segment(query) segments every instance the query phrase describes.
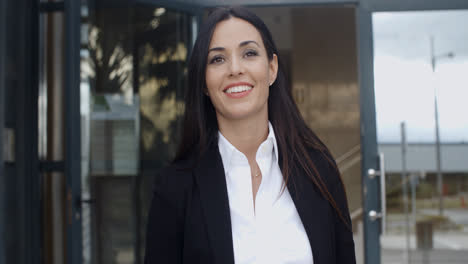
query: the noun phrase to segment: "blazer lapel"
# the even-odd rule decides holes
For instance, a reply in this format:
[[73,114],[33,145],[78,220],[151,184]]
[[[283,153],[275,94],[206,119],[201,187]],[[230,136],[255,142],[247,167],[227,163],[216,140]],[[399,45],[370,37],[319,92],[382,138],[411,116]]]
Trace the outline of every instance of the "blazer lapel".
[[230,213],[227,190],[225,176],[221,158],[217,147],[210,147],[200,160],[194,171],[196,180],[199,186],[202,206],[211,247],[213,251],[214,263],[220,263],[234,264],[234,258],[232,237]]
[[330,263],[332,256],[332,234],[330,225],[333,221],[330,214],[330,207],[327,202],[320,194],[310,179],[306,178],[308,176],[295,172],[290,178],[287,185],[289,192],[298,212],[308,237],[312,251],[314,262],[314,264],[321,264]]

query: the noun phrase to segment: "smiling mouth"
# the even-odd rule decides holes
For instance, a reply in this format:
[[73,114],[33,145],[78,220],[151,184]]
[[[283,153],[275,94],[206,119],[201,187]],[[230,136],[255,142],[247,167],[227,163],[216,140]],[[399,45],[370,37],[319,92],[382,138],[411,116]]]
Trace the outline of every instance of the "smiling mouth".
[[240,93],[252,90],[253,88],[252,86],[244,85],[240,85],[238,86],[234,86],[227,89],[223,92],[230,94],[236,93]]

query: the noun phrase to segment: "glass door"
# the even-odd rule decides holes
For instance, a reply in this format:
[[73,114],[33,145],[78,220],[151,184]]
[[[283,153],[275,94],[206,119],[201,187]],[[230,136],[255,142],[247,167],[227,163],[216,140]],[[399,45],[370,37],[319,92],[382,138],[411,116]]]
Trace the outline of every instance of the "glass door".
[[[183,113],[183,92],[186,87],[186,64],[201,15],[201,7],[188,14],[186,7],[135,4],[131,1],[119,1],[89,0],[83,2],[81,13],[81,106],[83,245],[84,263],[142,263],[147,216],[154,173],[169,161],[174,154],[180,127],[180,118]],[[358,263],[363,263],[364,247],[362,171],[361,166],[366,159],[361,139],[362,117],[361,113],[362,89],[359,81],[357,17],[356,7],[336,4],[332,6],[279,6],[251,7],[267,24],[272,31],[289,75],[295,100],[308,124],[330,148],[337,161],[346,186],[353,223]]]
[[150,4],[138,4],[133,1],[115,1],[89,0],[83,2],[81,13],[81,82],[80,86],[82,155],[83,239],[83,263],[143,263],[147,213],[152,192],[153,179],[157,170],[166,164],[173,158],[180,129],[180,119],[184,109],[183,97],[186,86],[187,60],[197,28],[197,8],[190,13],[181,11],[175,5],[169,8],[156,2]]
[[383,183],[385,215],[382,219],[382,227],[380,239],[382,252],[382,263],[465,263],[468,256],[468,211],[466,203],[468,191],[467,141],[468,127],[464,113],[468,112],[466,101],[468,95],[466,90],[468,63],[468,30],[462,26],[468,24],[468,11],[463,10],[455,11],[431,11],[374,13],[372,17],[374,37],[375,86],[379,151],[383,154],[386,174]]

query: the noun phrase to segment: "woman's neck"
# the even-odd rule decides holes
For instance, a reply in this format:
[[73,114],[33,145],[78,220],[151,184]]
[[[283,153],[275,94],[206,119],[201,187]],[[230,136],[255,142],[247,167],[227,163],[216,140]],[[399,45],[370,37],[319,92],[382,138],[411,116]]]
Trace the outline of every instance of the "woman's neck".
[[268,119],[267,117],[260,120],[256,119],[244,120],[227,120],[218,118],[218,122],[219,130],[228,141],[241,152],[246,156],[249,161],[255,160],[256,153],[261,143],[267,138],[268,134]]

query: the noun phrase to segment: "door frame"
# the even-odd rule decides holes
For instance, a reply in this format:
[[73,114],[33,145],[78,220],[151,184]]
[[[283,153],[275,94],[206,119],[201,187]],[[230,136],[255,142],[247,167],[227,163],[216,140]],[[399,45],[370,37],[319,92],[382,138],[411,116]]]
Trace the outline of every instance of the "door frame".
[[[17,65],[14,83],[6,83],[7,79],[6,72],[2,69],[0,73],[0,187],[0,263],[10,262],[14,259],[18,263],[35,263],[40,261],[41,235],[41,219],[40,180],[38,176],[37,135],[37,95],[38,69],[37,65],[38,55],[36,44],[38,37],[38,1],[19,1],[14,4],[10,1],[1,1],[0,8],[0,67],[8,67],[7,52],[7,26],[16,33],[15,50],[18,52],[15,63]],[[7,131],[11,133],[11,140],[8,144],[9,152],[6,165],[3,155],[5,145],[3,145],[4,136]],[[14,15],[27,17],[14,26],[8,23],[8,10]],[[8,121],[10,119],[9,130],[5,129]],[[5,105],[7,95],[10,101]]]
[[80,33],[81,22],[80,19],[81,1],[65,0],[64,4],[65,20],[65,85],[64,98],[65,118],[64,122],[65,126],[65,157],[64,162],[65,166],[66,210],[66,255],[67,263],[72,264],[81,264],[83,260],[82,251],[82,233],[81,210],[81,146],[80,101]]
[[[0,263],[5,263],[5,251],[6,239],[3,235],[4,233],[5,223],[4,219],[6,218],[5,212],[6,210],[5,205],[6,201],[6,197],[4,197],[6,187],[4,183],[4,163],[3,158],[4,144],[3,131],[5,126],[4,113],[5,113],[4,94],[6,87],[5,71],[1,69],[0,74],[0,147],[0,175],[3,175],[0,178],[0,245]],[[0,64],[3,68],[5,64],[5,58],[6,56],[5,51],[6,41],[2,41],[6,39],[6,1],[0,1]]]
[[362,6],[356,7],[356,18],[358,57],[358,70],[360,90],[361,150],[361,170],[363,210],[364,263],[381,263],[380,240],[380,221],[371,221],[367,216],[371,210],[381,213],[380,192],[380,182],[377,177],[371,178],[367,173],[369,169],[379,170],[376,123],[376,117],[374,87],[373,46],[372,17],[371,11]]

